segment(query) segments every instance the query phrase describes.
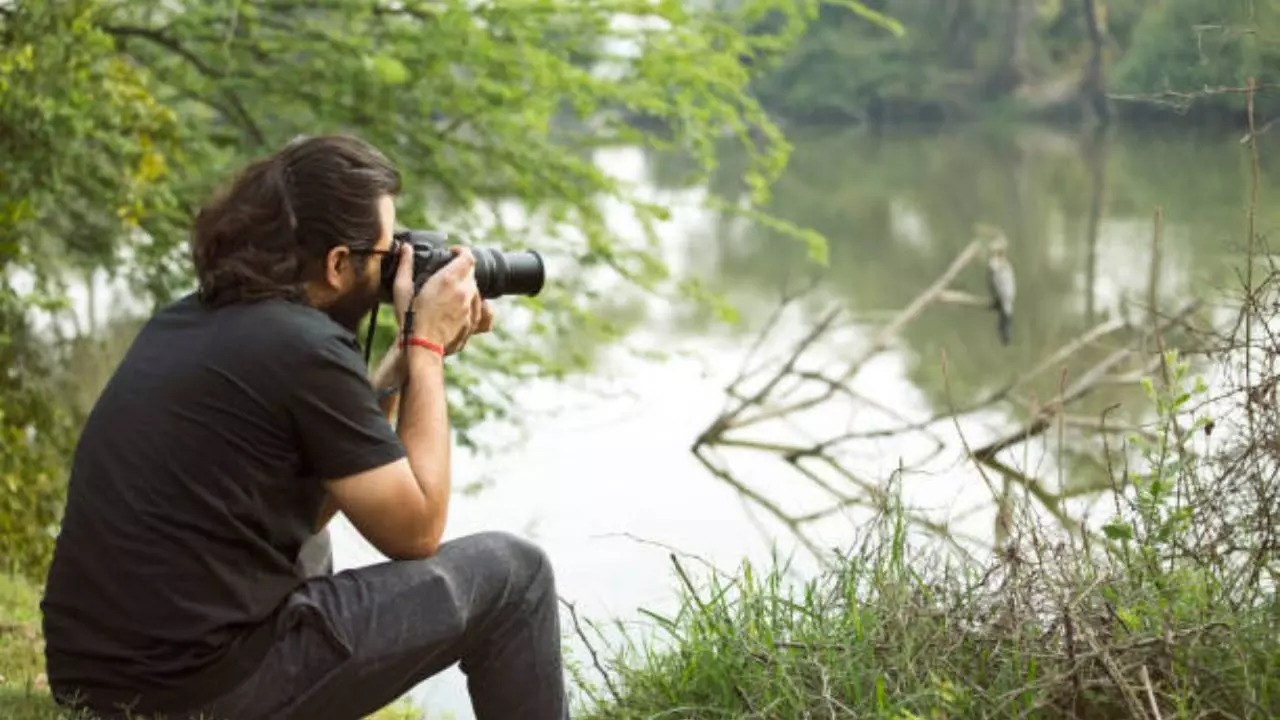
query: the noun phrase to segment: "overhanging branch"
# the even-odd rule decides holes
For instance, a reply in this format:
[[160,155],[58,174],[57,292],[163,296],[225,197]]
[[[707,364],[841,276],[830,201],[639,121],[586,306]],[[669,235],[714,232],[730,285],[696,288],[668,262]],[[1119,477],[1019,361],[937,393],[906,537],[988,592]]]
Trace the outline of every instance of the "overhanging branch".
[[[214,102],[206,100],[207,104],[241,126],[249,136],[254,145],[261,146],[266,145],[266,138],[260,126],[254,119],[241,99],[234,91],[220,85],[226,78],[226,73],[206,62],[195,53],[176,39],[158,30],[142,27],[123,25],[103,25],[102,30],[120,39],[135,38],[144,40],[167,51],[183,60],[200,74],[219,84],[217,92],[222,95],[230,107],[230,111]],[[198,97],[197,93],[190,94]]]

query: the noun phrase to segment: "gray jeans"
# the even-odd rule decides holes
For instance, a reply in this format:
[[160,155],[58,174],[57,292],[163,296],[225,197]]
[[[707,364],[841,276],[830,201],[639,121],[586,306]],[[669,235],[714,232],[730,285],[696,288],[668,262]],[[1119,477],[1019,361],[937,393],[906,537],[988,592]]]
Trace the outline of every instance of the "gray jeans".
[[506,533],[480,533],[444,543],[434,558],[391,562],[313,577],[288,598],[276,628],[276,642],[255,674],[202,711],[203,717],[240,720],[274,719],[357,720],[396,700],[425,679],[459,661],[478,720],[564,720],[569,717],[564,686],[557,599],[551,566],[540,548]]

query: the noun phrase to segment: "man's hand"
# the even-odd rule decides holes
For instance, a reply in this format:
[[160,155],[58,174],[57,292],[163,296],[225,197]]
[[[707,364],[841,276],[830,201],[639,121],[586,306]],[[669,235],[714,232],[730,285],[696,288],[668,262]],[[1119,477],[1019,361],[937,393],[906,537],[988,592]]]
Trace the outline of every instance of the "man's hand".
[[475,282],[474,269],[475,260],[469,249],[460,245],[449,248],[456,258],[431,276],[415,296],[413,290],[411,249],[405,245],[401,252],[400,262],[393,288],[393,301],[399,325],[403,328],[406,309],[412,308],[415,316],[413,334],[441,345],[449,355],[463,349],[471,335],[491,331],[495,314],[488,302],[481,298]]
[[494,312],[490,304],[477,293],[473,299],[470,314],[469,332],[463,335],[451,345],[446,347],[446,354],[453,354],[462,350],[465,346],[470,336],[491,331],[494,319]]
[[[401,366],[412,378],[399,406],[398,432],[408,457],[379,468],[332,481],[328,485],[334,505],[379,551],[395,560],[430,557],[438,550],[447,520],[451,483],[449,420],[444,384],[444,363],[434,353],[405,350],[396,347],[382,361],[375,383],[396,375]],[[465,247],[453,247],[453,260],[431,276],[416,295],[412,287],[412,257],[408,247],[403,249],[393,289],[394,306],[402,332],[407,310],[414,311],[413,335],[440,344],[449,354],[459,352],[473,333],[491,331],[494,313],[479,294],[474,275],[474,258]],[[319,519],[326,522],[330,515],[327,504]]]

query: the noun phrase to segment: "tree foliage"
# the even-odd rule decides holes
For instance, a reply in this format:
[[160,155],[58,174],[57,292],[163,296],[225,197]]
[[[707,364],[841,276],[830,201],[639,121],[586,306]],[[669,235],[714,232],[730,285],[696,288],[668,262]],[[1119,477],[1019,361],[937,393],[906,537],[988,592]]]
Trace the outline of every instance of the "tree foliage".
[[[405,172],[407,191],[398,209],[402,224],[447,228],[464,241],[538,249],[552,264],[554,276],[542,296],[532,301],[503,300],[500,311],[510,316],[519,304],[538,310],[527,322],[501,324],[495,336],[469,348],[466,367],[456,374],[458,421],[465,426],[508,407],[492,389],[507,381],[574,371],[590,364],[592,350],[624,330],[605,312],[616,300],[587,279],[613,272],[646,289],[678,289],[655,253],[657,228],[667,209],[644,200],[593,162],[592,150],[617,143],[675,148],[699,158],[704,174],[715,165],[715,140],[730,133],[753,158],[747,173],[760,198],[787,158],[784,140],[748,92],[750,76],[739,57],[769,53],[802,31],[817,2],[749,2],[727,14],[698,11],[684,3],[613,0],[582,2],[420,2],[275,0],[263,3],[209,3],[190,1],[140,9],[121,5],[102,23],[122,54],[155,75],[157,95],[190,123],[183,149],[200,164],[190,166],[182,196],[190,205],[235,166],[299,134],[355,131],[389,153]],[[608,199],[631,209],[646,234],[624,239],[607,222]],[[737,28],[766,10],[782,20],[770,36],[746,36]],[[635,117],[657,122],[638,129]]]
[[[1218,3],[1189,0],[878,0],[867,5],[891,12],[903,31],[900,36],[859,20],[858,15],[830,5],[773,72],[765,73],[756,84],[757,93],[767,110],[794,122],[859,121],[882,124],[906,121],[965,120],[990,112],[993,106],[1012,105],[1025,112],[1046,113],[1077,103],[1093,49],[1085,5],[1092,4],[1098,17],[1103,65],[1112,71],[1111,91],[1132,96],[1166,92],[1195,93],[1206,87],[1243,86],[1249,74],[1264,82],[1275,64],[1278,23],[1274,4],[1240,2]],[[1239,115],[1245,100],[1236,93],[1198,98],[1199,107]],[[1124,104],[1122,110],[1144,110],[1145,104]]]
[[[532,377],[557,377],[591,365],[594,349],[618,338],[635,315],[621,312],[618,286],[699,297],[698,283],[671,276],[655,249],[666,210],[593,163],[598,148],[621,143],[688,153],[705,178],[716,165],[717,141],[731,137],[750,158],[745,174],[758,204],[785,163],[789,147],[749,91],[752,76],[777,58],[817,14],[820,0],[755,0],[717,7],[649,0],[291,0],[137,3],[96,0],[0,0],[0,136],[6,164],[0,179],[0,259],[6,392],[1,403],[3,462],[4,561],[39,573],[56,521],[66,467],[82,408],[56,401],[68,347],[54,332],[37,328],[34,308],[65,309],[67,274],[100,267],[131,281],[139,296],[159,305],[193,286],[186,256],[189,220],[211,191],[241,165],[302,133],[353,132],[375,143],[400,165],[407,183],[398,208],[402,224],[447,229],[467,243],[536,248],[548,259],[552,275],[540,298],[500,300],[498,331],[469,346],[464,363],[451,363],[452,414],[465,442],[470,427],[509,411],[511,387]],[[619,206],[633,213],[644,233],[622,236],[610,218]],[[742,32],[767,16],[773,27],[767,34]],[[821,239],[807,235],[814,253]]]
[[[1247,105],[1246,94],[1238,92],[1214,93],[1212,89],[1245,87],[1252,76],[1260,85],[1280,82],[1274,71],[1280,64],[1280,8],[1273,3],[1201,3],[1194,0],[1171,0],[1155,5],[1144,12],[1134,32],[1132,43],[1116,65],[1114,84],[1118,93],[1175,93],[1164,100],[1180,110],[1192,109],[1243,116]],[[1273,90],[1257,95],[1255,105],[1258,122],[1268,120],[1280,111],[1280,96]]]
[[69,408],[48,401],[57,388],[55,369],[61,360],[58,351],[37,330],[33,309],[53,310],[63,304],[58,270],[85,264],[110,262],[117,249],[114,241],[136,231],[144,220],[165,214],[171,206],[166,159],[174,149],[177,114],[155,100],[144,72],[113,51],[113,40],[98,25],[101,16],[88,0],[64,0],[55,3],[23,2],[0,12],[0,146],[4,160],[0,181],[0,343],[0,481],[0,564],[23,568],[41,567],[47,560],[49,540],[57,526],[67,462],[77,420]]

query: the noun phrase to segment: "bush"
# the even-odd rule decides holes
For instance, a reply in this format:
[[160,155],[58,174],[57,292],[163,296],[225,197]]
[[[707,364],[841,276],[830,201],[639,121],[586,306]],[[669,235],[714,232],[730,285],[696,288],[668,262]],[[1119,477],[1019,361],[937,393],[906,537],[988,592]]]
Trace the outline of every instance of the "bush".
[[[1169,99],[1180,107],[1189,108],[1193,94],[1206,88],[1245,86],[1250,76],[1255,76],[1260,84],[1277,81],[1267,70],[1277,67],[1280,57],[1274,44],[1264,39],[1280,28],[1280,11],[1270,3],[1208,3],[1197,0],[1171,0],[1150,6],[1134,30],[1132,42],[1114,68],[1112,83],[1115,92],[1142,94],[1170,91],[1185,95]],[[1247,101],[1244,93],[1218,93],[1195,99],[1195,109],[1244,117]],[[1272,118],[1280,109],[1280,98],[1273,93],[1260,93],[1256,100],[1256,111],[1259,118]]]
[[[590,691],[591,718],[694,717],[1067,718],[1280,717],[1280,604],[1275,591],[1274,548],[1259,555],[1268,525],[1240,528],[1236,540],[1254,551],[1237,556],[1206,550],[1200,516],[1226,511],[1233,498],[1187,506],[1218,478],[1187,446],[1209,423],[1208,417],[1189,409],[1204,385],[1186,383],[1187,364],[1171,354],[1166,363],[1167,380],[1146,383],[1159,417],[1153,440],[1138,443],[1137,471],[1127,474],[1116,490],[1117,513],[1097,537],[1050,532],[1024,515],[1014,539],[985,565],[962,562],[936,548],[916,547],[906,536],[901,508],[889,508],[850,555],[839,559],[832,570],[798,588],[787,587],[781,567],[761,574],[748,563],[731,576],[716,572],[700,592],[677,561],[684,584],[679,613],[656,619],[671,641],[665,649],[639,642],[639,655],[614,651],[610,664],[617,677],[617,696]],[[1259,581],[1258,568],[1272,568],[1270,581]]]
[[0,570],[23,575],[39,582],[47,570],[65,499],[67,472],[78,424],[75,416],[65,403],[52,402],[48,373],[53,364],[49,352],[40,350],[40,344],[32,341],[19,298],[6,289],[0,291],[0,366],[8,369],[0,378]]

